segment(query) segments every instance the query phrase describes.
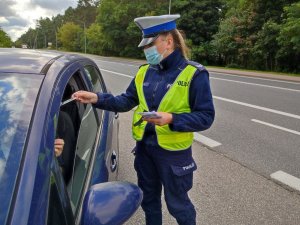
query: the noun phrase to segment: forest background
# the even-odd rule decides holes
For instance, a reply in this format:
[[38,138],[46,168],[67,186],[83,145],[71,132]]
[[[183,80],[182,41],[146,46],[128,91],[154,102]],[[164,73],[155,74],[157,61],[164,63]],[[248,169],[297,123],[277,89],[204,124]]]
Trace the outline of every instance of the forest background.
[[63,15],[59,14],[51,18],[40,18],[37,22],[36,27],[28,30],[14,44],[0,26],[0,47],[9,47],[13,46],[20,47],[25,44],[32,49],[47,48],[88,53],[106,56],[116,56],[134,58],[144,58],[143,52],[137,46],[141,39],[141,32],[133,21],[135,17],[169,14],[169,5],[171,1],[171,14],[180,14],[181,18],[177,21],[177,27],[185,32],[188,45],[191,50],[191,59],[205,65],[249,69],[295,73],[300,73],[300,1],[285,0],[169,0],[79,0],[76,8],[69,7]]

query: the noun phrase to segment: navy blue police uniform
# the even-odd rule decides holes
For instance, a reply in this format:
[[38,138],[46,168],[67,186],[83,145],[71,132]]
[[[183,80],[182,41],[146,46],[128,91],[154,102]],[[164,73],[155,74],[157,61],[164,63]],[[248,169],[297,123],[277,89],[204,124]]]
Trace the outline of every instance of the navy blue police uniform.
[[[191,225],[196,224],[196,212],[194,207],[188,196],[188,191],[192,188],[193,182],[193,172],[197,167],[192,155],[191,147],[180,151],[171,151],[161,148],[158,144],[154,124],[148,123],[142,140],[136,142],[136,154],[134,163],[134,167],[137,173],[139,186],[143,191],[144,196],[142,203],[142,207],[145,213],[147,225],[162,225],[161,195],[163,185],[166,203],[170,214],[176,218],[179,225]],[[206,130],[212,125],[215,114],[209,80],[209,73],[203,66],[197,63],[186,60],[179,49],[175,49],[171,54],[164,59],[157,65],[151,65],[146,73],[143,85],[143,89],[145,98],[150,111],[157,111],[160,102],[182,70],[189,64],[197,68],[197,69],[189,85],[189,101],[191,112],[189,113],[173,114],[173,121],[169,126],[172,131],[185,132],[194,132]],[[118,112],[127,112],[139,104],[137,90],[133,79],[125,92],[117,97],[107,93],[97,93],[99,101],[94,106],[103,109]]]

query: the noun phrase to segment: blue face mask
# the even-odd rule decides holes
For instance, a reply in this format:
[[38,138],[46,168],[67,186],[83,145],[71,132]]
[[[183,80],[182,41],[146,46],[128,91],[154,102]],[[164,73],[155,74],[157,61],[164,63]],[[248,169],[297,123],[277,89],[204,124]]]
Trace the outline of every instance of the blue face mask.
[[163,54],[159,54],[155,45],[146,49],[144,49],[144,53],[147,61],[150,65],[158,65],[161,61],[163,58],[164,52]]

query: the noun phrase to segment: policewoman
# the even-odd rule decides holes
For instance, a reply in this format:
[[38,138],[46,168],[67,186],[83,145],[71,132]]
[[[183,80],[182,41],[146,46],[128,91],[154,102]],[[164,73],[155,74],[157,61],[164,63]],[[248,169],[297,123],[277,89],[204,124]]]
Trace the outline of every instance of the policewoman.
[[[143,38],[138,47],[143,48],[148,63],[140,67],[135,77],[130,84],[125,93],[115,97],[111,94],[101,93],[94,93],[79,91],[72,96],[82,103],[94,103],[94,107],[117,112],[126,112],[137,106],[133,116],[132,129],[132,134],[136,142],[136,152],[134,167],[137,173],[138,183],[143,192],[142,207],[145,213],[147,225],[162,225],[162,212],[161,199],[163,186],[166,204],[170,213],[180,225],[196,225],[196,211],[187,193],[193,186],[193,172],[197,167],[192,156],[191,146],[193,141],[193,132],[207,130],[213,122],[215,114],[209,80],[209,75],[206,69],[200,64],[187,60],[187,49],[182,36],[176,28],[176,21],[181,15],[165,15],[135,18],[135,22],[142,31]],[[156,111],[159,118],[152,118],[142,117],[140,113]]]

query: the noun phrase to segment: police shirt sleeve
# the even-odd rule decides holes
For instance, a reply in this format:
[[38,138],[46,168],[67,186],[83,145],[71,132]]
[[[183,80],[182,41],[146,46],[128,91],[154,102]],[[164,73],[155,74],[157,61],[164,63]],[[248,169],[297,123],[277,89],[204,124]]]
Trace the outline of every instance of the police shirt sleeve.
[[105,110],[117,112],[126,112],[138,105],[138,98],[136,89],[134,79],[133,79],[130,84],[125,93],[122,94],[117,96],[113,96],[112,94],[108,93],[96,93],[98,97],[98,102],[93,105],[96,107]]
[[191,113],[187,113],[177,114],[173,113],[173,119],[172,124],[169,124],[169,126],[172,131],[185,132],[193,132],[202,131],[208,129],[212,124],[214,120],[215,113],[211,91],[209,81],[209,73],[205,70],[197,70],[192,80],[189,92],[189,100],[191,111]]

